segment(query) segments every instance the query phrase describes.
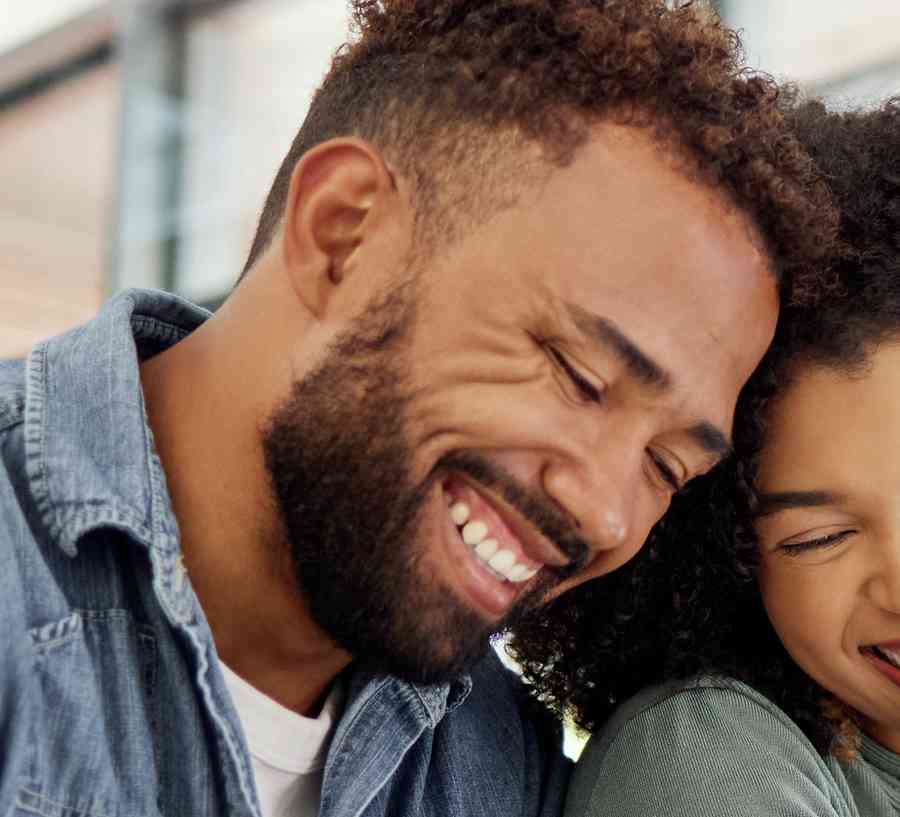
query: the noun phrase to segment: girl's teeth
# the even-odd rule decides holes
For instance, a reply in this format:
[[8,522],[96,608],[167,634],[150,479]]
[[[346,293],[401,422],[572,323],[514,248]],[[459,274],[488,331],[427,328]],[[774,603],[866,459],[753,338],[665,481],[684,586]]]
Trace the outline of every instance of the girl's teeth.
[[488,531],[487,525],[479,521],[473,521],[466,523],[462,530],[462,537],[464,542],[469,546],[475,546],[482,542],[487,535]]
[[465,525],[469,518],[470,514],[469,506],[463,502],[455,502],[450,508],[450,516],[455,525],[459,527]]
[[495,539],[483,539],[475,548],[475,552],[486,564],[492,558],[499,548],[499,542]]

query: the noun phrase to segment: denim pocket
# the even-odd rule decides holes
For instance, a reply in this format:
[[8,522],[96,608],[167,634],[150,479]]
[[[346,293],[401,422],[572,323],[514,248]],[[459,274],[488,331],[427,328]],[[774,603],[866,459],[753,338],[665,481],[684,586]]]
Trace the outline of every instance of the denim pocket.
[[33,718],[28,760],[17,804],[20,813],[48,817],[151,817],[158,814],[154,749],[157,642],[152,630],[137,624],[128,612],[120,610],[92,611],[79,610],[62,619],[29,631],[34,651]]

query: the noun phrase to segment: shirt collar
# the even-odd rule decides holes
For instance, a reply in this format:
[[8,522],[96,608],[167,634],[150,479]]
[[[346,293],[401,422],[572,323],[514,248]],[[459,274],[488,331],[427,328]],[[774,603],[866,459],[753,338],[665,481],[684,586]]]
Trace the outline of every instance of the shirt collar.
[[26,466],[31,491],[50,535],[68,555],[75,555],[80,537],[100,526],[119,527],[149,546],[177,539],[177,529],[165,488],[165,481],[146,416],[139,367],[140,361],[176,343],[200,325],[210,314],[172,294],[147,290],[128,290],[110,300],[95,318],[87,324],[36,346],[27,359],[25,425]]
[[363,705],[380,694],[386,685],[392,686],[397,699],[406,701],[417,709],[424,718],[430,728],[434,728],[444,716],[462,704],[471,692],[473,684],[470,674],[463,674],[450,682],[441,684],[417,684],[394,677],[363,670],[351,671],[348,693],[348,706],[352,704]]

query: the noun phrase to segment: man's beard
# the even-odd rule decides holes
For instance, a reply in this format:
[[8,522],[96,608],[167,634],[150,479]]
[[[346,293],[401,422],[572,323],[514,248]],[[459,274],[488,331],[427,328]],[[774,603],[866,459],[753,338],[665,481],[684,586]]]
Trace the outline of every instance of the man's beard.
[[373,305],[329,351],[317,367],[294,385],[290,397],[275,411],[263,433],[265,459],[285,535],[292,554],[298,589],[314,621],[362,666],[419,683],[447,682],[467,669],[486,652],[491,634],[507,627],[539,602],[550,586],[563,579],[563,571],[547,574],[520,597],[502,622],[489,623],[435,577],[428,566],[429,544],[421,535],[424,512],[440,478],[450,470],[461,471],[497,489],[580,564],[588,549],[545,504],[528,497],[509,476],[475,455],[463,453],[444,456],[424,480],[417,482],[412,474],[413,453],[407,427],[407,410],[412,395],[407,370],[415,302],[411,282]]

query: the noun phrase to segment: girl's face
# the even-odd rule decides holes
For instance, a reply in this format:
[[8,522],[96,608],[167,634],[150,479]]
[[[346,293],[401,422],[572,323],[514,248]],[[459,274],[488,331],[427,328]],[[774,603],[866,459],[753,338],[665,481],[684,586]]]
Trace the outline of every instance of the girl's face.
[[861,376],[851,377],[833,370],[815,367],[802,371],[788,391],[770,410],[770,431],[760,464],[761,513],[756,525],[761,547],[760,586],[767,613],[784,646],[798,665],[820,685],[863,714],[865,731],[890,748],[900,752],[900,345],[883,346],[870,357],[870,366]]

